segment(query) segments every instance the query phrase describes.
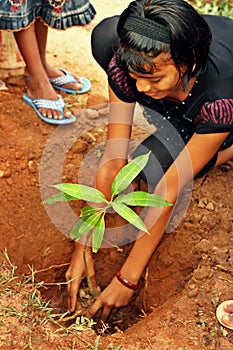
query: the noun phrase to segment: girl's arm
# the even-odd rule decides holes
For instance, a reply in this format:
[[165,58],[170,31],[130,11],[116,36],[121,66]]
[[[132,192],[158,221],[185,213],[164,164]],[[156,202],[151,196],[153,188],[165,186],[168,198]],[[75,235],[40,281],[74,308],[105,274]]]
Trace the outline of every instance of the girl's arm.
[[[173,163],[155,189],[154,193],[166,198],[171,203],[175,203],[181,190],[191,181],[216,153],[229,133],[220,133],[218,134],[210,134],[206,135],[194,134],[175,162]],[[160,209],[153,207],[148,210],[145,220],[145,224],[149,228],[150,236],[140,231],[138,237],[129,255],[121,269],[122,276],[132,283],[138,283],[139,279],[149,260],[161,239],[171,216],[172,207],[168,207]],[[133,293],[130,289],[122,285],[115,276],[112,281],[100,295],[96,301],[89,310],[87,317],[91,317],[101,308],[103,308],[102,315],[102,319],[105,321],[109,315],[112,308],[126,305]]]
[[[108,129],[107,142],[105,152],[98,170],[96,178],[96,187],[104,193],[107,199],[111,196],[111,189],[112,181],[120,170],[126,163],[129,142],[131,134],[131,127],[133,116],[134,104],[125,103],[119,100],[112,91],[113,90],[109,89],[110,103],[110,107]],[[68,305],[68,309],[71,313],[75,310],[77,299],[77,294],[82,280],[85,276],[85,267],[83,261],[83,253],[84,245],[80,242],[76,242],[75,247],[69,267],[66,273],[66,280],[71,282],[67,283]],[[87,246],[86,255],[89,273],[93,283],[93,287],[96,288],[94,265],[90,246]]]
[[128,148],[130,140],[131,134],[133,115],[135,104],[133,103],[126,103],[119,100],[113,92],[109,86],[109,98],[110,102],[107,138],[104,154],[101,160],[98,171],[96,177],[96,188],[103,192],[108,199],[111,195],[111,188],[112,182],[117,174],[120,170],[127,162]]

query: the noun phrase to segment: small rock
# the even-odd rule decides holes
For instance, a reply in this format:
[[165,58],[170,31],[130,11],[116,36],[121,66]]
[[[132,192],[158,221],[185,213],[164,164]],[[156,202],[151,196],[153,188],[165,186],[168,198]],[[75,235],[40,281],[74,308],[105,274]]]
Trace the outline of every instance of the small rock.
[[8,185],[10,185],[10,187],[13,183],[13,182],[12,178],[7,178],[7,180],[6,180]]
[[27,163],[25,162],[21,162],[19,165],[19,169],[23,170],[27,168]]
[[210,278],[212,276],[213,272],[212,272],[210,267],[208,266],[201,266],[199,267],[195,270],[194,271],[193,276],[195,280],[202,280]]
[[197,205],[198,208],[205,208],[206,204],[205,206],[205,203],[201,200],[200,199]]
[[188,222],[188,221],[184,223],[184,227],[188,229],[195,229],[197,225],[194,223]]
[[206,206],[208,203],[208,199],[206,197],[202,197],[204,198],[201,198],[201,200]]
[[195,287],[195,288],[191,290],[187,293],[189,298],[192,298],[197,296],[199,292],[198,287]]
[[29,160],[32,160],[36,158],[36,155],[34,153],[30,153],[28,157]]
[[3,171],[4,170],[0,170],[0,178],[9,178],[11,176],[11,172],[9,168],[8,169]]
[[203,239],[195,246],[195,250],[198,251],[207,253],[209,250],[211,246],[210,242],[208,240],[204,239]]
[[88,109],[87,111],[86,109],[87,115],[87,117],[91,119],[95,119],[99,118],[99,112],[97,110],[93,109]]
[[87,147],[87,143],[85,141],[81,140],[79,140],[79,141],[75,143],[72,147],[72,151],[75,153],[82,153],[86,151]]
[[206,205],[206,209],[210,211],[214,211],[214,206],[212,202],[210,202]]
[[35,173],[37,170],[37,165],[35,161],[31,160],[28,162],[28,167],[30,172],[33,173]]
[[15,154],[15,158],[17,159],[21,159],[22,155],[22,153],[18,151],[16,151]]

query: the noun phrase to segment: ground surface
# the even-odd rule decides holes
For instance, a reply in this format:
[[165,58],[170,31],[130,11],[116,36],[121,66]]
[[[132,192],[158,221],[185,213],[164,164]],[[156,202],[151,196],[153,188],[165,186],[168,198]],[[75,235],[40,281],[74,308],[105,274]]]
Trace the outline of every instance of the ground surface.
[[[59,310],[64,310],[66,303],[65,288],[56,286],[60,282],[64,282],[64,275],[72,253],[73,243],[63,234],[69,232],[69,225],[74,218],[68,209],[66,223],[58,207],[54,212],[42,205],[42,200],[48,193],[46,186],[60,181],[76,183],[79,176],[89,184],[102,151],[102,143],[105,138],[107,111],[106,103],[107,97],[105,76],[91,56],[90,43],[90,29],[73,28],[64,33],[51,31],[49,39],[48,54],[50,62],[56,66],[65,68],[77,74],[82,74],[91,79],[93,87],[90,93],[84,96],[66,97],[66,101],[77,118],[77,125],[70,127],[56,128],[41,121],[31,109],[21,101],[22,94],[27,90],[23,76],[3,78],[9,90],[0,92],[0,251],[6,248],[11,261],[18,266],[17,274],[30,274],[29,266],[40,272],[36,274],[36,282],[44,281],[56,285],[42,290],[43,297]],[[150,262],[144,277],[143,287],[127,307],[118,316],[114,334],[101,337],[99,349],[116,349],[116,344],[121,345],[121,349],[202,350],[232,350],[232,332],[225,333],[215,318],[216,306],[222,301],[233,298],[233,283],[232,162],[212,171],[208,175],[194,183],[192,199],[184,218],[174,230],[165,236]],[[4,327],[3,310],[9,307],[22,305],[22,294],[19,289],[9,292],[2,278],[1,287],[1,325],[0,348],[5,350],[29,348],[38,349],[94,349],[95,333],[91,331],[80,337],[88,338],[88,343],[80,340],[80,338],[55,336],[51,327],[40,325],[36,330],[27,323],[18,322],[13,318],[8,328]],[[119,248],[104,249],[95,256],[98,283],[103,289],[111,279],[113,273],[125,259],[130,246],[122,246]],[[105,1],[92,1],[98,13],[93,24],[112,13],[119,13],[128,1],[121,1],[121,5],[111,5]],[[134,127],[133,136],[138,142],[145,133],[145,127]],[[28,345],[27,334],[33,331],[35,341]],[[144,123],[139,117],[138,126]],[[59,164],[64,158],[64,167]],[[109,218],[110,222],[117,219]]]

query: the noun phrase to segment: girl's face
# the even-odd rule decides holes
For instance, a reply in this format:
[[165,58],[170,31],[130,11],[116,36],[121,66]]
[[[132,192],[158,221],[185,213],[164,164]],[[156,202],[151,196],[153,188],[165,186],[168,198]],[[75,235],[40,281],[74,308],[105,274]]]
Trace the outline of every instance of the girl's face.
[[185,71],[185,67],[180,67],[180,75],[178,70],[173,61],[168,53],[160,53],[157,57],[153,59],[154,66],[154,70],[152,74],[138,74],[129,72],[131,77],[136,80],[136,86],[139,92],[143,92],[148,95],[155,99],[160,99],[168,97],[175,98],[179,98],[179,95],[182,91],[182,79],[179,78],[182,77]]

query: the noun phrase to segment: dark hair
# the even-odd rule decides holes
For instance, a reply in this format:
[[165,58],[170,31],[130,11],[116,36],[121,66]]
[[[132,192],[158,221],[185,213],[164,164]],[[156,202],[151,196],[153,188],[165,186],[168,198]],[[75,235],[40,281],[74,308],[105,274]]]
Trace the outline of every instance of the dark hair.
[[[120,44],[119,53],[121,62],[128,70],[144,74],[153,72],[153,64],[152,60],[162,52],[170,53],[172,59],[180,72],[179,66],[184,64],[187,68],[187,80],[205,70],[209,49],[211,42],[212,36],[208,25],[204,19],[193,7],[183,0],[137,0],[130,3],[127,9],[124,10],[119,19],[117,30],[120,40]],[[133,32],[129,27],[125,28],[124,25],[128,17],[135,16],[148,19],[169,29],[170,31],[170,44]]]

